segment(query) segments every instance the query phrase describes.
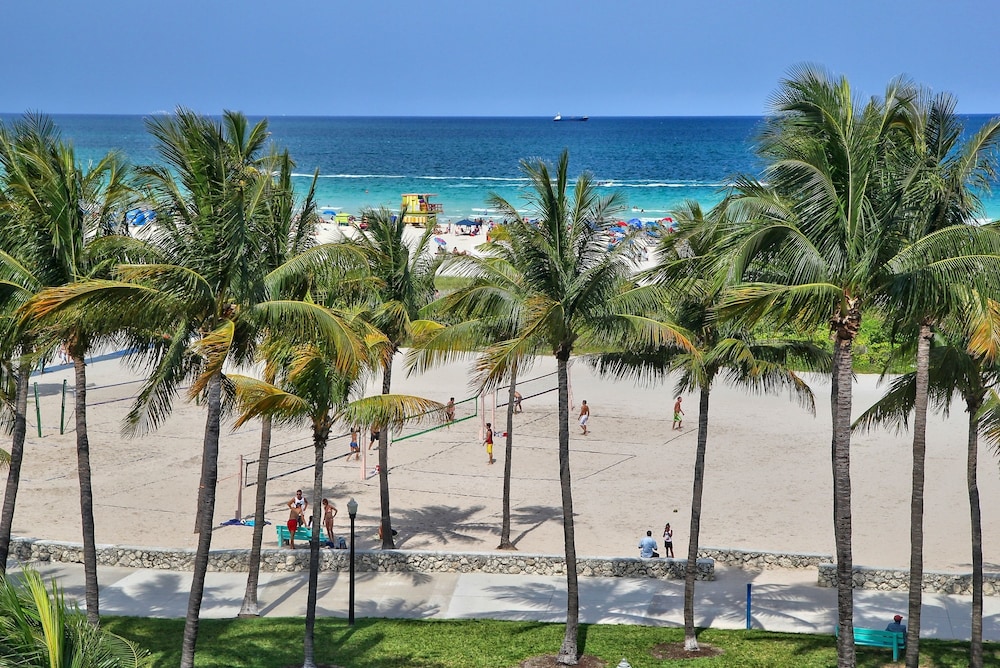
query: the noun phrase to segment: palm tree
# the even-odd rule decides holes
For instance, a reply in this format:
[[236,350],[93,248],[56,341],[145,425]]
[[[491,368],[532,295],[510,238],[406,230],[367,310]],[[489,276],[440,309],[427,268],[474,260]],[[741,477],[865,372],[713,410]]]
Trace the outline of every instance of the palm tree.
[[923,503],[930,351],[934,326],[961,300],[968,300],[969,276],[978,277],[979,295],[998,295],[998,286],[990,283],[1000,258],[1000,241],[993,226],[969,225],[984,212],[977,193],[987,191],[996,174],[995,152],[1000,141],[1000,119],[993,119],[965,142],[963,124],[955,113],[956,100],[947,94],[940,94],[918,104],[902,155],[902,171],[906,185],[900,215],[912,221],[908,236],[913,245],[898,253],[891,266],[894,275],[888,289],[897,308],[891,311],[895,329],[917,324],[911,513],[911,543],[906,662],[912,668],[918,667],[923,583]]
[[603,350],[629,336],[651,346],[681,340],[676,331],[643,317],[627,315],[622,300],[623,285],[628,284],[633,266],[624,244],[609,253],[605,239],[614,215],[623,207],[619,193],[602,198],[597,195],[590,174],[581,174],[570,191],[567,152],[562,153],[553,176],[544,160],[522,161],[521,168],[532,185],[525,197],[537,224],[527,222],[514,205],[494,194],[489,202],[507,221],[508,238],[489,247],[488,252],[507,265],[525,287],[526,316],[515,337],[490,347],[482,365],[485,383],[496,383],[508,376],[513,364],[542,340],[557,360],[559,419],[559,462],[567,588],[567,621],[564,639],[556,659],[559,664],[574,665],[578,662],[579,597],[569,450],[568,364],[577,343]]
[[132,361],[153,368],[126,419],[125,433],[134,434],[156,428],[167,416],[182,382],[191,379],[188,398],[203,397],[207,410],[196,523],[199,534],[183,639],[181,667],[192,667],[213,526],[222,404],[223,364],[228,360],[251,361],[261,331],[278,326],[291,335],[308,333],[334,341],[341,369],[351,366],[362,345],[346,322],[312,302],[271,299],[264,275],[266,268],[246,260],[259,254],[264,245],[262,230],[271,231],[262,212],[271,175],[262,172],[261,150],[267,138],[266,120],[251,127],[243,114],[226,111],[220,123],[180,108],[173,117],[157,117],[146,122],[166,165],[141,168],[148,198],[162,214],[148,242],[130,239],[119,240],[134,256],[149,258],[146,262],[116,266],[117,280],[90,280],[42,292],[36,311],[42,317],[51,312],[86,308],[88,320],[108,329],[114,324],[134,338]]
[[[510,267],[498,258],[467,255],[448,259],[442,268],[453,274],[468,277],[469,283],[425,307],[425,312],[445,320],[446,325],[428,321],[421,327],[408,357],[408,367],[424,373],[435,365],[469,356],[489,345],[511,339],[521,328],[525,314],[526,286],[519,281],[519,274],[510,271]],[[515,396],[518,376],[531,367],[535,348],[522,350],[520,355],[511,358],[507,400],[501,530],[499,550],[517,550],[511,539],[511,483],[514,428],[513,416],[516,403]],[[480,358],[481,366],[489,368],[489,358]],[[482,386],[480,392],[493,388]],[[507,237],[502,231],[497,237]]]
[[734,250],[731,257],[734,278],[750,282],[737,287],[726,301],[750,322],[766,315],[810,330],[826,323],[833,336],[831,459],[833,471],[833,511],[838,587],[838,664],[841,668],[854,667],[850,460],[853,343],[865,309],[886,309],[889,266],[905,234],[905,220],[898,214],[901,186],[891,168],[904,130],[912,120],[912,103],[918,92],[903,79],[890,83],[883,97],[856,104],[846,78],[834,79],[821,70],[806,66],[793,71],[774,98],[773,111],[759,140],[758,153],[767,162],[762,183],[742,177],[727,204],[727,212],[734,224]]
[[5,572],[10,549],[11,533],[22,464],[27,427],[26,414],[30,372],[35,363],[35,336],[15,314],[33,294],[39,283],[29,267],[30,258],[25,257],[23,240],[20,235],[27,227],[21,222],[29,215],[22,211],[23,203],[12,190],[10,180],[20,172],[32,168],[25,157],[33,141],[31,123],[21,122],[10,128],[0,125],[0,227],[0,358],[4,363],[5,377],[14,379],[12,410],[12,442],[8,460],[8,472],[0,520],[0,573]]
[[[983,668],[982,626],[983,622],[983,566],[981,509],[978,485],[978,460],[979,436],[982,431],[993,445],[1000,443],[1000,433],[994,427],[1000,423],[1000,405],[995,400],[995,388],[1000,387],[1000,367],[996,364],[1000,351],[1000,308],[992,301],[985,311],[978,311],[973,303],[967,301],[967,308],[943,321],[933,337],[928,355],[927,383],[930,403],[944,415],[948,415],[956,395],[963,399],[968,417],[967,474],[971,532],[972,592],[970,664],[971,668]],[[919,372],[914,371],[895,378],[882,398],[855,420],[854,428],[867,430],[883,424],[906,429],[917,402]],[[887,366],[907,358],[913,346],[911,341],[909,346],[897,350]]]
[[[360,400],[348,407],[349,398],[365,368],[358,366],[345,373],[337,368],[334,351],[325,342],[293,344],[290,349],[277,344],[270,350],[270,366],[287,369],[278,386],[246,376],[228,375],[228,380],[233,383],[242,414],[235,424],[236,428],[256,417],[269,415],[283,423],[300,423],[305,420],[312,426],[315,457],[313,499],[322,499],[325,449],[331,428],[342,414],[349,413],[349,424],[401,425],[409,415],[418,415],[443,408],[441,404],[411,396],[385,395]],[[314,668],[314,634],[318,585],[320,521],[313,521],[310,542],[310,571],[304,643],[304,668]],[[370,342],[373,362],[378,362],[379,351],[389,353],[388,342],[360,321],[359,326],[369,329],[357,333]],[[273,358],[288,357],[287,364]]]
[[[299,261],[314,246],[313,237],[317,220],[314,196],[317,175],[315,175],[303,203],[297,207],[292,182],[293,163],[287,151],[279,155],[272,157],[277,164],[267,171],[278,174],[269,185],[265,198],[263,226],[271,225],[273,229],[263,235],[264,250],[259,259],[263,266],[272,270],[271,278],[283,277],[289,260]],[[272,416],[264,413],[261,417],[261,435],[256,484],[254,523],[246,589],[238,617],[259,617],[258,592],[260,562],[265,522],[265,511],[272,423]],[[309,280],[272,282],[273,290],[294,298],[303,298],[310,286]],[[265,381],[274,383],[278,371],[269,364],[265,369]]]
[[[22,269],[31,273],[34,291],[68,284],[100,271],[105,265],[104,253],[96,241],[109,220],[124,216],[133,192],[128,180],[128,169],[119,156],[111,152],[85,171],[77,165],[72,146],[64,143],[48,117],[28,115],[17,127],[18,142],[0,149],[11,157],[6,161],[9,198],[16,201],[20,222],[18,238],[27,263]],[[99,623],[99,591],[86,402],[87,384],[85,357],[101,338],[101,333],[89,328],[84,317],[69,321],[32,322],[27,326],[41,330],[36,336],[60,343],[73,359],[75,374],[75,424],[82,527],[87,617],[95,625]],[[22,311],[29,320],[32,316],[32,305],[30,301]]]
[[25,567],[18,578],[0,574],[0,617],[4,622],[0,627],[0,665],[30,668],[49,668],[53,666],[78,666],[82,668],[138,668],[154,665],[149,653],[123,638],[90,624],[82,614],[67,608],[62,592],[54,580],[49,591],[37,571]]
[[[382,393],[388,395],[391,390],[392,361],[398,351],[412,339],[415,324],[418,320],[420,310],[434,298],[434,276],[439,263],[428,250],[433,234],[433,228],[427,228],[412,242],[407,239],[407,226],[404,222],[405,208],[396,215],[385,207],[362,211],[362,217],[367,223],[367,230],[355,229],[357,235],[343,244],[346,248],[359,250],[371,275],[378,283],[359,297],[372,306],[372,324],[389,340],[390,350],[382,365]],[[379,427],[379,478],[381,511],[380,528],[383,549],[394,549],[390,512],[390,500],[388,480],[388,428],[384,425],[374,425]]]
[[[740,179],[728,209],[737,226],[733,268],[735,276],[751,282],[736,289],[729,305],[751,321],[765,314],[811,328],[827,321],[835,339],[831,406],[833,413],[834,524],[838,579],[838,664],[854,666],[850,488],[850,429],[852,350],[863,311],[881,311],[894,323],[922,323],[925,341],[932,321],[954,301],[947,288],[971,276],[981,295],[989,295],[996,264],[994,231],[956,224],[955,208],[970,201],[957,193],[949,203],[951,188],[931,187],[945,173],[922,143],[947,142],[947,123],[925,132],[927,114],[921,109],[920,90],[901,79],[890,83],[883,98],[873,98],[863,105],[855,105],[848,82],[804,66],[782,85],[774,104],[775,113],[760,138],[759,154],[769,163],[765,171],[766,186],[749,179]],[[915,442],[914,510],[922,497],[920,444]],[[929,203],[941,202],[945,215],[933,224],[916,212]],[[910,529],[913,546],[919,545],[918,529]],[[940,104],[931,114],[947,112]],[[981,165],[965,173],[975,176]]]
[[815,415],[815,405],[812,390],[788,365],[791,359],[811,369],[829,370],[829,356],[810,342],[757,339],[751,330],[735,328],[716,317],[715,309],[723,300],[727,286],[717,279],[721,227],[703,216],[701,208],[696,202],[688,202],[685,208],[671,213],[684,232],[679,236],[667,235],[661,240],[654,265],[643,275],[650,287],[638,289],[652,292],[660,301],[659,313],[690,334],[696,353],[674,346],[603,355],[594,361],[600,373],[620,377],[630,376],[647,381],[662,379],[673,373],[679,374],[674,389],[675,394],[698,391],[699,395],[699,417],[685,583],[684,604],[685,650],[699,651],[694,618],[694,594],[699,544],[711,388],[720,374],[730,383],[756,393],[788,388],[792,397]]

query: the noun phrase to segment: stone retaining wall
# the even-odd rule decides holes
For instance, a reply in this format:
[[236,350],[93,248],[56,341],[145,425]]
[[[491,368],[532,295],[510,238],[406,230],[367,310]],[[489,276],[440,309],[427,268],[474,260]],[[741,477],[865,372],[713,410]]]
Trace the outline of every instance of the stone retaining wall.
[[[855,589],[869,589],[885,591],[908,591],[909,581],[909,571],[904,569],[896,569],[855,566],[853,570],[853,583]],[[923,578],[923,591],[946,594],[972,594],[972,581],[971,574],[925,571]],[[819,564],[817,583],[823,587],[836,587],[836,564]],[[1000,573],[984,573],[984,596],[1000,596]]]
[[[565,559],[557,556],[523,554],[515,552],[483,553],[464,553],[398,550],[356,551],[355,566],[357,572],[440,572],[548,575],[565,574]],[[582,576],[605,577],[645,577],[663,579],[684,579],[685,563],[683,559],[657,559],[588,557],[578,559],[578,574]],[[195,551],[190,549],[153,548],[118,546],[97,546],[98,565],[183,571],[193,570]],[[56,541],[20,538],[11,541],[11,557],[23,561],[83,563],[83,552],[81,544]],[[268,572],[291,572],[309,570],[309,550],[263,549],[260,570]],[[210,554],[209,571],[244,572],[248,570],[249,549],[213,550]],[[323,548],[321,552],[321,570],[344,571],[349,570],[349,551]],[[714,580],[714,562],[710,559],[698,559],[698,580]]]
[[780,569],[792,569],[815,568],[821,564],[833,562],[833,555],[806,553],[793,553],[758,551],[754,551],[730,548],[721,548],[701,547],[698,553],[699,558],[705,558],[714,560],[716,564],[728,565],[743,568]]

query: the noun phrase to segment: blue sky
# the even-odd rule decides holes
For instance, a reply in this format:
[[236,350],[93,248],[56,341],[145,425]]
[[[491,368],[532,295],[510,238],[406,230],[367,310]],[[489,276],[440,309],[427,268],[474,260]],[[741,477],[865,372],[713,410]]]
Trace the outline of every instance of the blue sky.
[[144,0],[20,0],[4,4],[5,45],[0,94],[0,112],[93,113],[153,113],[182,105],[206,114],[234,108],[251,114],[545,116],[556,113],[598,116],[755,115],[766,113],[768,98],[792,66],[808,61],[848,77],[857,93],[879,94],[892,76],[903,74],[935,90],[955,93],[962,113],[1000,113],[1000,87],[993,71],[1000,13],[996,0],[729,0],[498,0],[365,0],[350,2],[342,0]]

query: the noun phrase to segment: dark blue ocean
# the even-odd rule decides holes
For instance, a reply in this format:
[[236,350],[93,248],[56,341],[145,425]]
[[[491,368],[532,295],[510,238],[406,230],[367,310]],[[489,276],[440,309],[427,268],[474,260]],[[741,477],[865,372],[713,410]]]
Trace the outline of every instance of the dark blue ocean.
[[[525,181],[518,167],[521,159],[539,157],[554,162],[565,148],[569,151],[571,174],[589,171],[607,192],[620,189],[628,201],[628,217],[660,218],[688,199],[698,200],[706,208],[720,201],[723,189],[738,173],[756,173],[760,170],[751,146],[762,119],[755,117],[712,117],[592,118],[586,122],[556,122],[547,118],[490,118],[280,117],[268,118],[273,143],[289,150],[297,165],[298,189],[303,193],[314,171],[319,170],[318,203],[328,211],[336,209],[354,213],[366,206],[400,207],[402,193],[435,193],[432,201],[443,205],[445,219],[491,215],[485,202],[491,191],[518,205]],[[141,116],[53,115],[53,120],[75,147],[80,161],[93,160],[113,148],[121,151],[137,164],[155,162],[157,157]],[[989,218],[1000,218],[1000,198],[994,196],[985,201]],[[966,118],[967,125],[974,130],[987,116]],[[0,115],[5,122],[13,116]]]

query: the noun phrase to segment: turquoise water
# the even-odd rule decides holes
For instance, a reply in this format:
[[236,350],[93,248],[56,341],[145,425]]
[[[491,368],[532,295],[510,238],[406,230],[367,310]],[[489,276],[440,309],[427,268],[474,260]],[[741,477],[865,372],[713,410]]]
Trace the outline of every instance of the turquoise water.
[[[297,185],[303,193],[315,169],[320,172],[317,201],[325,208],[355,213],[363,207],[383,205],[398,209],[402,193],[434,193],[432,201],[443,205],[445,219],[491,215],[485,201],[492,191],[518,206],[524,181],[519,168],[520,159],[538,157],[554,162],[564,148],[569,150],[571,174],[589,170],[605,192],[621,191],[628,201],[625,217],[660,218],[690,198],[707,207],[717,203],[735,174],[760,171],[751,147],[760,117],[643,118],[592,118],[587,122],[553,122],[551,118],[418,118],[270,117],[269,122],[274,143],[289,150],[297,165]],[[142,117],[59,115],[52,117],[83,160],[93,159],[115,147],[137,164],[157,160]],[[985,200],[988,217],[1000,218],[1000,195]],[[966,119],[970,130],[979,126],[987,116],[971,116]]]

